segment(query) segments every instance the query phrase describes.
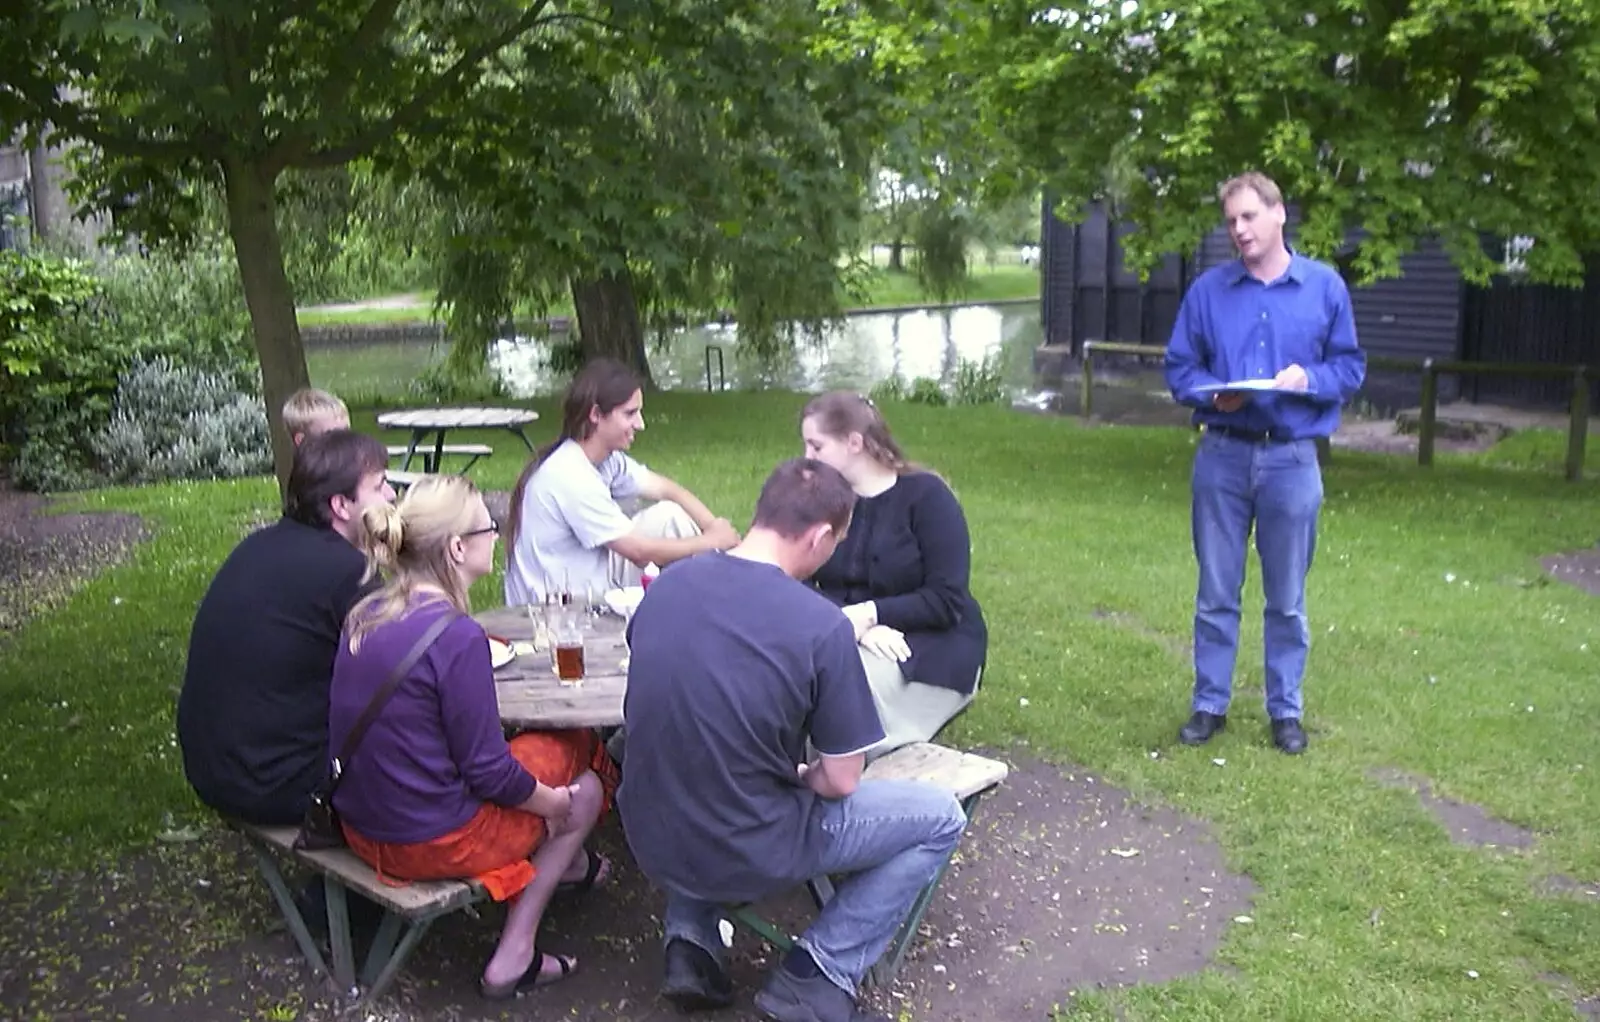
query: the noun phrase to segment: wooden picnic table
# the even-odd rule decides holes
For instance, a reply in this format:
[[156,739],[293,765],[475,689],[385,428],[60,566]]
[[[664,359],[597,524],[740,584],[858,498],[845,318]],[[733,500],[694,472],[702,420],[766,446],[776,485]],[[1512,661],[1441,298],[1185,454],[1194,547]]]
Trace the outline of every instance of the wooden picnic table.
[[382,428],[408,430],[411,434],[401,471],[409,470],[412,459],[418,448],[430,435],[434,436],[433,452],[423,451],[423,470],[430,473],[438,471],[445,451],[445,436],[451,429],[504,429],[519,438],[530,453],[535,449],[523,428],[539,419],[538,412],[526,409],[503,407],[451,407],[394,411],[378,414],[377,421]]
[[[585,678],[577,684],[563,684],[556,676],[548,649],[521,654],[495,672],[502,723],[515,727],[534,729],[557,729],[616,726],[623,723],[623,701],[627,682],[625,622],[615,615],[607,613],[592,617],[592,627],[585,632]],[[500,607],[473,615],[489,635],[511,642],[533,642],[534,630],[525,607]]]

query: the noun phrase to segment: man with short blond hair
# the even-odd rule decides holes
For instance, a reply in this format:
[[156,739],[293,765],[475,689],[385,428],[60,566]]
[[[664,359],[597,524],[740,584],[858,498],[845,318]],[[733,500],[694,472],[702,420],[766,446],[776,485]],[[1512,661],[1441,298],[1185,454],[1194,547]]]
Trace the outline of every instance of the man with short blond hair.
[[306,437],[339,429],[350,429],[350,419],[347,405],[336,396],[324,390],[309,387],[298,390],[287,399],[282,409],[282,416],[285,427],[295,445],[300,445]]
[[1247,545],[1253,529],[1262,569],[1266,703],[1273,744],[1285,754],[1306,750],[1301,689],[1309,645],[1304,583],[1312,561],[1323,489],[1316,444],[1337,429],[1341,406],[1352,398],[1364,381],[1365,357],[1358,345],[1348,289],[1335,269],[1291,251],[1284,238],[1286,215],[1281,190],[1267,175],[1252,171],[1228,180],[1218,190],[1224,221],[1240,257],[1202,273],[1184,297],[1166,353],[1166,378],[1174,399],[1195,409],[1194,422],[1203,429],[1193,466],[1192,530],[1199,575],[1194,623],[1194,685],[1191,716],[1178,735],[1183,744],[1202,745],[1225,727],[1237,649]]

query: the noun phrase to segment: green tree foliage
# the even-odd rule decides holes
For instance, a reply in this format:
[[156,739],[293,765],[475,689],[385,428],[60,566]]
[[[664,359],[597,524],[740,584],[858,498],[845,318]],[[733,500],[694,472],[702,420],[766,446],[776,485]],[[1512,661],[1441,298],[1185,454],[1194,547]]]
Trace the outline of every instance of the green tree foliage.
[[972,53],[993,69],[975,102],[1061,193],[1063,210],[1109,195],[1140,230],[1125,243],[1137,268],[1151,268],[1162,253],[1189,250],[1216,223],[1215,190],[1220,181],[1249,168],[1272,174],[1303,211],[1297,244],[1313,253],[1331,257],[1355,229],[1364,235],[1352,269],[1361,281],[1398,274],[1398,259],[1425,235],[1438,234],[1467,278],[1482,283],[1496,270],[1500,251],[1485,251],[1483,236],[1536,238],[1526,264],[1532,280],[1573,283],[1582,275],[1581,254],[1600,245],[1600,118],[1600,8],[1587,0],[1181,0],[1163,4],[1069,3],[1011,0],[995,9]]
[[[342,167],[409,129],[447,130],[478,84],[491,60],[508,46],[582,16],[582,5],[557,6],[550,0],[434,0],[403,5],[397,0],[320,0],[315,5],[273,0],[40,0],[0,10],[1,116],[8,128],[20,122],[86,143],[77,181],[86,206],[113,212],[118,227],[149,241],[192,236],[203,214],[197,182],[220,186],[256,345],[280,478],[286,477],[293,453],[278,415],[282,400],[308,379],[278,220],[281,183],[286,173]],[[649,18],[647,3],[628,7],[633,16]]]
[[761,3],[680,3],[648,24],[578,23],[562,27],[568,45],[553,47],[545,36],[509,50],[483,85],[458,142],[407,136],[381,157],[406,173],[419,173],[462,203],[441,277],[440,301],[449,305],[457,369],[475,372],[486,344],[518,301],[540,313],[570,293],[586,354],[613,354],[645,372],[644,331],[732,311],[746,349],[768,354],[818,330],[841,306],[852,284],[866,176],[875,140],[882,135],[881,83],[868,54],[820,55],[812,45],[829,26],[808,1],[780,0]]

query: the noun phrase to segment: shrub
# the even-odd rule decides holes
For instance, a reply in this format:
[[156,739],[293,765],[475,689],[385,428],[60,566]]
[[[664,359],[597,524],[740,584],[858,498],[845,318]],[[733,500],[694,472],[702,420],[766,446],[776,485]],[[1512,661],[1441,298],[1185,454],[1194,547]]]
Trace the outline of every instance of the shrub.
[[86,263],[45,253],[0,251],[0,431],[0,454],[13,463],[13,475],[20,486],[53,489],[80,485],[88,464],[83,441],[108,419],[118,375],[134,355],[120,338],[94,330],[92,310],[99,288]]
[[266,415],[258,397],[238,392],[231,381],[219,373],[177,364],[164,356],[137,364],[123,376],[117,390],[115,412],[110,424],[97,434],[91,444],[105,476],[115,482],[134,483],[176,478],[204,479],[263,474],[271,470],[272,460]]
[[961,358],[956,368],[951,388],[952,403],[959,405],[974,405],[1004,402],[1006,395],[1001,359],[998,353],[993,353],[978,361]]
[[223,378],[230,393],[252,387],[255,374],[244,307],[231,260],[215,246],[202,247],[183,260],[168,254],[125,253],[88,262],[45,250],[0,253],[0,421],[4,426],[0,456],[10,461],[14,481],[21,487],[46,491],[77,488],[94,484],[93,469],[98,456],[91,443],[109,424],[120,379],[135,363],[165,356],[175,364],[197,366]]
[[905,400],[912,403],[918,403],[936,406],[944,406],[949,404],[949,397],[942,388],[938,380],[927,377],[919,377],[911,382],[909,389],[905,396]]

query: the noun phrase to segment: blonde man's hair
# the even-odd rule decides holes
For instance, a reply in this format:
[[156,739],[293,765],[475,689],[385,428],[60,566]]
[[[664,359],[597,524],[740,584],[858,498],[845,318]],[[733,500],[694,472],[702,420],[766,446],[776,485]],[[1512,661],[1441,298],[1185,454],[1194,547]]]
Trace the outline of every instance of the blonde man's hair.
[[1268,176],[1258,171],[1249,171],[1229,179],[1221,185],[1218,191],[1218,202],[1225,203],[1240,191],[1247,189],[1255,191],[1260,197],[1264,204],[1270,207],[1277,207],[1283,204],[1282,192],[1278,185]]
[[451,540],[479,526],[472,513],[479,490],[470,480],[458,475],[426,476],[410,487],[398,505],[375,505],[366,509],[362,517],[362,544],[368,560],[367,579],[383,570],[388,574],[387,584],[358,602],[346,620],[350,653],[357,652],[363,638],[376,628],[404,616],[421,586],[433,586],[443,591],[443,599],[462,615],[470,612],[466,582],[447,553]]
[[289,397],[282,408],[282,416],[287,432],[291,435],[307,433],[319,418],[336,415],[348,418],[348,408],[342,400],[327,391],[315,388],[302,388]]

